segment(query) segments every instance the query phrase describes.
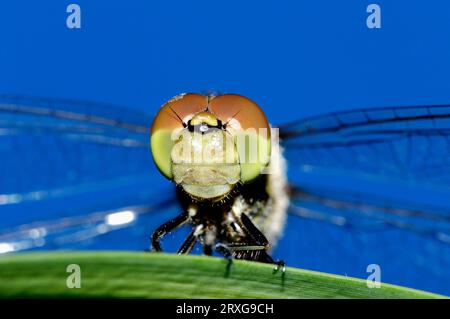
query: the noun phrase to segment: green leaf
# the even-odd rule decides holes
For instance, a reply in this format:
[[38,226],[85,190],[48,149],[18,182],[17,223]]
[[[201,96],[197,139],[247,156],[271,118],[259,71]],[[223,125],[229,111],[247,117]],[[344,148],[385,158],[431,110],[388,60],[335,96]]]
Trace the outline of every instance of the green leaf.
[[[225,259],[202,256],[180,256],[168,254],[124,252],[53,252],[5,255],[0,258],[0,297],[49,297],[56,298],[79,297],[88,298],[92,297],[137,298],[441,298],[443,296],[382,283],[381,288],[368,288],[365,280],[351,278],[309,271],[288,267],[284,276],[279,272],[274,273],[274,266],[260,263],[234,260],[230,267]],[[66,270],[69,264],[78,264],[81,270],[81,288],[67,288],[66,281],[70,274]]]

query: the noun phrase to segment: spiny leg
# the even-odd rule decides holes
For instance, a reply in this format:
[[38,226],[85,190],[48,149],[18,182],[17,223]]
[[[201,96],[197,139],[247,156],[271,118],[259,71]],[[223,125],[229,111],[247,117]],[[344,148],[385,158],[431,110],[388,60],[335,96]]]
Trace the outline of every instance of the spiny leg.
[[227,244],[219,243],[214,246],[214,248],[217,252],[222,254],[225,258],[231,261],[235,255],[240,257],[245,256],[254,252],[258,252],[258,257],[252,260],[254,260],[265,263],[274,264],[276,265],[274,272],[275,273],[281,268],[283,276],[286,270],[285,262],[281,260],[280,261],[276,261],[266,252],[267,246],[258,245],[254,245],[246,243]]
[[231,250],[227,247],[227,245],[220,243],[217,244],[213,246],[215,247],[213,249],[224,256],[224,257],[228,262],[226,268],[225,278],[226,277],[228,277],[230,273],[231,266],[233,262],[233,254]]
[[247,215],[243,213],[240,217],[240,221],[238,221],[242,229],[246,231],[247,235],[253,239],[253,243],[249,242],[235,243],[227,245],[228,250],[234,253],[245,252],[240,254],[245,256],[248,254],[252,254],[252,252],[257,252],[257,261],[261,262],[274,264],[276,265],[275,272],[277,272],[281,267],[283,275],[286,269],[284,261],[276,261],[266,252],[269,247],[269,243],[267,239],[264,235],[253,223]]
[[213,252],[213,250],[212,245],[208,244],[204,244],[203,249],[203,253],[208,256],[211,256]]
[[230,261],[231,262],[233,258],[233,251],[229,246],[229,245],[221,243],[217,243],[219,244],[214,245],[213,249],[217,252],[223,255],[223,257]]
[[197,232],[196,234],[196,229],[195,229],[191,231],[191,232],[185,240],[178,251],[178,253],[179,255],[184,254],[188,254],[192,249],[197,241],[198,237]]
[[189,215],[186,211],[171,220],[163,224],[156,229],[153,233],[151,237],[151,241],[153,249],[156,251],[162,251],[162,248],[160,244],[160,240],[168,233],[186,223],[189,219]]
[[267,252],[263,252],[265,253],[264,259],[265,257],[265,261],[262,262],[269,263],[277,265],[276,266],[274,270],[274,273],[278,272],[281,269],[283,276],[286,271],[286,265],[284,261],[285,260],[277,260],[275,261]]
[[266,247],[267,248],[269,247],[269,243],[267,239],[263,233],[257,228],[246,214],[242,213],[240,217],[240,224],[238,220],[238,222],[243,229],[246,230],[247,234],[251,236],[254,240],[257,245]]
[[268,248],[269,244],[268,240],[266,238],[243,212],[240,217],[236,222],[239,224],[240,228],[244,230],[248,237],[250,237],[250,240],[247,239],[245,242],[231,243],[229,244],[219,243],[214,246],[214,249],[218,252],[224,255],[224,257],[233,256],[235,252],[258,251],[264,251]]
[[234,258],[241,259],[246,259],[269,263],[274,263],[270,256],[265,252],[267,246],[260,245],[256,245],[252,243],[246,242],[241,242],[239,243],[235,243],[229,244],[219,243],[214,246],[214,250],[223,255],[225,258],[230,259]]
[[257,228],[246,214],[242,214],[241,217],[241,221],[244,226],[250,234],[256,241],[265,246],[264,256],[265,260],[260,260],[263,262],[269,263],[276,264],[275,272],[277,272],[280,268],[281,266],[282,272],[284,274],[286,270],[286,266],[284,261],[283,260],[279,260],[275,261],[266,251],[269,246],[269,243],[267,239],[261,231]]

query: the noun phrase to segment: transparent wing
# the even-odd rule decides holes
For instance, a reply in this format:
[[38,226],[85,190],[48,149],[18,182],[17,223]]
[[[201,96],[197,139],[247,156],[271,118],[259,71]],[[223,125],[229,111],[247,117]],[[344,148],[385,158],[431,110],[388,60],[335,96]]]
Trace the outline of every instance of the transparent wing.
[[448,206],[439,203],[423,205],[413,201],[400,200],[395,194],[382,196],[370,194],[366,192],[347,191],[339,187],[318,187],[308,186],[293,189],[287,224],[284,235],[277,247],[285,247],[278,256],[299,267],[363,278],[367,278],[373,271],[367,267],[372,264],[381,268],[381,281],[443,293],[450,282],[447,269],[450,265],[450,214]]
[[449,167],[450,159],[450,106],[446,105],[433,106],[393,107],[365,109],[336,113],[311,118],[291,123],[280,127],[280,136],[286,148],[286,153],[289,158],[295,158],[295,164],[289,166],[293,169],[305,172],[318,171],[337,172],[344,174],[350,173],[354,176],[365,176],[400,180],[415,183],[423,183],[446,186],[450,186],[450,171]]
[[389,229],[404,230],[445,243],[450,245],[450,210],[447,206],[431,205],[421,205],[413,202],[403,201],[396,198],[357,192],[344,191],[341,189],[312,187],[300,188],[293,187],[292,191],[290,213],[301,218],[316,220],[340,227],[346,228],[350,231],[367,232],[385,231]]
[[[2,216],[0,224],[0,252],[41,247],[45,248],[78,247],[106,247],[119,249],[134,247],[130,238],[135,238],[139,229],[142,234],[136,241],[141,249],[148,246],[148,235],[157,223],[168,218],[155,213],[165,212],[176,203],[169,183],[161,187],[161,179],[153,166],[149,146],[149,131],[151,119],[148,115],[117,106],[78,101],[33,98],[14,96],[0,96],[0,175],[0,212]],[[130,225],[129,234],[123,237],[128,246],[116,242],[118,237],[112,237],[103,244],[93,238],[102,235],[106,236],[113,230],[124,231]]]
[[399,228],[447,242],[449,234],[448,229],[448,221],[450,217],[449,175],[450,169],[450,105],[434,106],[392,107],[354,110],[315,117],[290,123],[280,127],[280,135],[289,165],[290,178],[293,185],[292,213],[298,216],[320,219],[329,223],[358,230],[373,229]]
[[[441,286],[450,282],[445,270],[450,266],[450,198],[449,194],[450,174],[450,105],[437,106],[393,107],[348,111],[296,121],[280,127],[280,135],[288,163],[289,176],[292,187],[291,204],[284,237],[278,245],[286,244],[285,259],[297,262],[297,266],[364,278],[368,276],[366,266],[375,263],[381,267],[384,281],[409,286],[417,282],[423,283],[420,288],[435,291],[442,291]],[[297,244],[288,246],[292,241]]]
[[[164,196],[164,194],[160,194],[152,199],[152,204],[146,204],[122,207],[117,206],[113,209],[104,211],[92,211],[88,209],[80,212],[81,214],[68,215],[52,219],[45,216],[40,219],[1,229],[0,236],[0,253],[4,253],[31,249],[86,248],[100,249],[104,248],[113,249],[133,249],[142,250],[150,248],[148,238],[151,231],[161,224],[163,220],[168,219],[161,213],[168,213],[174,207],[176,202],[172,196]],[[112,238],[110,233],[119,231],[123,232]],[[107,240],[100,238],[107,235],[111,237]],[[116,240],[122,237],[122,241]]]
[[60,194],[80,188],[94,187],[100,183],[117,181],[128,182],[135,182],[137,178],[148,178],[152,163],[149,151],[149,137],[148,133],[151,120],[147,115],[115,106],[76,101],[28,98],[13,96],[0,96],[0,154],[2,158],[0,186],[3,202],[22,200],[29,198],[41,198],[54,194]]

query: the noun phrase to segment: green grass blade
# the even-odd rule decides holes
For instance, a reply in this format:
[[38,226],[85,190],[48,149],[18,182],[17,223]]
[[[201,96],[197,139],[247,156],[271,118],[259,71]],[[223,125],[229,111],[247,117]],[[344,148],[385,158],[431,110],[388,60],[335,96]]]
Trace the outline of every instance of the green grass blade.
[[[272,265],[243,261],[235,261],[227,271],[227,260],[202,256],[179,256],[167,254],[123,252],[47,252],[43,253],[17,254],[7,255],[0,258],[0,298],[19,297],[43,297],[62,298],[71,297],[94,298],[100,297],[129,298],[438,298],[443,296],[382,283],[381,288],[368,288],[365,280],[361,280],[292,268],[287,268],[284,280],[279,272],[274,274]],[[68,264],[78,264],[81,269],[81,288],[68,289],[65,281],[69,275],[66,271]]]

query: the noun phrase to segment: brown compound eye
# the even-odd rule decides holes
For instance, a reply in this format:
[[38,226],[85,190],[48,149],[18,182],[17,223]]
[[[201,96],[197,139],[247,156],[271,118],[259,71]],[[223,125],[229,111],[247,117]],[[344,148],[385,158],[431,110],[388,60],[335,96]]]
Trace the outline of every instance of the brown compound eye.
[[243,96],[235,94],[226,94],[215,97],[210,101],[209,110],[223,123],[225,123],[234,130],[246,130],[250,128],[259,129],[269,129],[269,124],[264,113],[256,103],[249,99]]
[[209,111],[217,117],[225,126],[226,130],[234,136],[240,164],[241,168],[241,180],[244,182],[249,182],[255,179],[269,162],[271,149],[270,126],[264,113],[256,103],[249,99],[243,96],[235,94],[226,94],[211,98],[209,105]]
[[152,133],[158,130],[171,129],[183,127],[183,122],[186,123],[196,114],[206,109],[208,104],[208,97],[203,95],[187,93],[189,94],[185,94],[179,95],[173,98],[165,104],[163,106],[155,117],[152,127]]
[[163,106],[155,117],[151,130],[151,150],[156,165],[163,175],[172,180],[171,157],[171,153],[173,145],[173,142],[171,137],[174,130],[183,128],[190,119],[196,114],[206,109],[208,102],[208,97],[200,94],[184,94],[175,97],[165,104]]

